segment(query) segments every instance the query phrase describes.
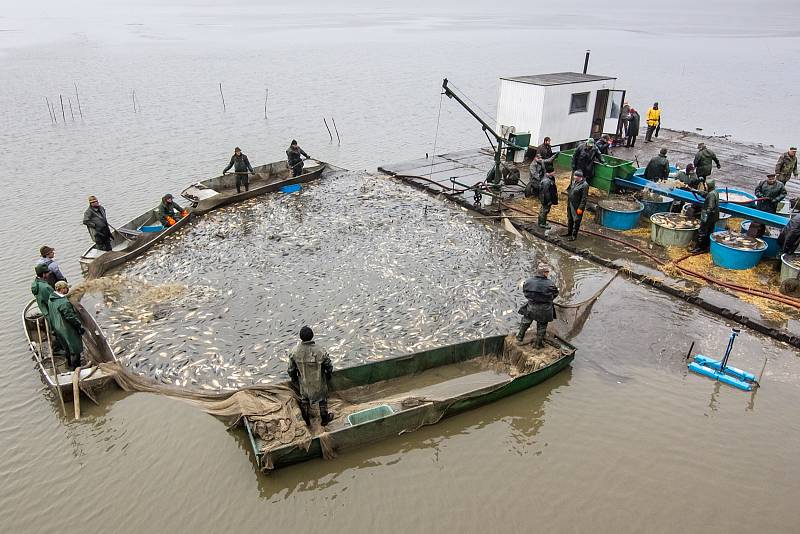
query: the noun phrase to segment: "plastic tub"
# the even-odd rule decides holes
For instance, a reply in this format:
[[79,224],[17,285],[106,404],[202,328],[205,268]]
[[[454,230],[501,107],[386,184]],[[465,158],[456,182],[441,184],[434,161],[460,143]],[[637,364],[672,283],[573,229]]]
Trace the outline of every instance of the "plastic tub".
[[388,405],[384,404],[356,412],[348,415],[347,420],[351,426],[368,422],[383,418],[394,414],[394,410]]
[[658,213],[670,212],[674,200],[669,196],[658,195],[661,200],[652,200],[642,199],[641,202],[644,206],[642,216],[649,219],[653,214]]
[[280,188],[280,192],[287,194],[288,194],[300,191],[302,187],[300,184],[293,184],[291,185],[287,185]]
[[800,258],[800,255],[794,254],[781,254],[781,262],[780,281],[782,282],[789,279],[798,279],[798,276],[800,276],[800,268],[796,267],[788,262],[788,258]]
[[[604,191],[609,191],[613,188],[614,178],[627,178],[633,173],[635,169],[631,161],[626,160],[603,154],[604,164],[596,164],[594,168],[594,177],[588,181],[591,186]],[[570,169],[573,155],[576,149],[570,149],[559,152],[556,163],[560,168],[566,169]]]
[[144,225],[142,226],[138,229],[142,232],[146,232],[150,233],[159,232],[163,230],[164,229],[163,225],[159,223],[160,224]]
[[670,246],[683,247],[688,247],[696,237],[699,227],[699,222],[695,220],[692,228],[685,229],[671,228],[665,226],[653,219],[656,215],[687,219],[679,214],[667,213],[659,213],[650,216],[651,228],[651,239],[654,243],[666,247]]
[[711,235],[711,243],[710,250],[713,263],[718,266],[733,270],[745,270],[756,266],[760,261],[767,246],[763,240],[757,239],[760,243],[760,248],[751,250],[736,248],[717,242],[714,237],[727,232],[717,232]]
[[[764,257],[774,258],[778,256],[780,252],[780,247],[777,240],[780,232],[776,227],[766,226],[766,233],[760,238],[767,244],[767,248],[764,253]],[[746,234],[751,224],[751,220],[744,220],[741,224],[741,232]]]
[[618,230],[629,230],[635,228],[637,225],[641,214],[644,209],[644,205],[640,202],[636,201],[637,209],[631,210],[627,210],[611,209],[603,206],[603,201],[598,202],[598,212],[601,225],[608,228]]

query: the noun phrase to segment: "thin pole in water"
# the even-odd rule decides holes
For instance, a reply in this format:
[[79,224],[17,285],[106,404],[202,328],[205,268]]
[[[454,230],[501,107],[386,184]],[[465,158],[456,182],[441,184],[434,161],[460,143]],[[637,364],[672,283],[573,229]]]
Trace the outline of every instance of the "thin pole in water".
[[223,111],[226,112],[226,107],[221,81],[219,84],[219,89],[223,106]]
[[72,99],[68,97],[69,107],[71,113],[72,121],[76,120],[75,119],[72,105],[71,100]]
[[332,142],[332,134],[325,118],[323,116],[323,120],[330,137],[330,141]]
[[50,117],[51,121],[51,123],[55,123],[55,119],[53,115],[51,107],[49,101],[47,97],[45,97],[47,109],[48,109],[48,113]]
[[267,118],[267,113],[268,93],[268,88],[266,88],[265,91],[265,96],[264,111],[264,115],[265,121]]
[[133,112],[136,113],[136,109],[135,96],[135,91],[132,91],[131,96],[132,100]]
[[65,109],[63,103],[63,96],[61,95],[59,95],[61,104],[62,116],[63,122],[66,123],[65,114]]
[[79,110],[79,113],[82,120],[83,118],[82,110],[79,98],[78,90],[77,85],[75,82],[74,84],[76,95],[76,99]]
[[339,134],[338,129],[335,122],[335,118],[332,117],[332,122],[334,126],[334,128],[337,134],[337,138],[339,145],[341,142]]
[[57,116],[55,106],[53,102],[51,105],[52,112],[54,119],[54,121],[57,125]]

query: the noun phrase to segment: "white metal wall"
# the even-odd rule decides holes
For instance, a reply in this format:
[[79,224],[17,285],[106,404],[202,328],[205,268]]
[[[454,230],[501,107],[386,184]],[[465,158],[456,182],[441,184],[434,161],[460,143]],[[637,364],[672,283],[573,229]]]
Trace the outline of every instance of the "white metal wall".
[[[602,80],[598,81],[575,83],[546,87],[545,98],[543,109],[542,126],[545,132],[543,136],[550,136],[552,144],[556,145],[585,139],[590,135],[596,100],[598,90],[614,88],[614,80]],[[583,112],[570,114],[570,109],[572,93],[590,92],[587,111]]]
[[500,79],[497,109],[497,130],[499,134],[502,126],[514,126],[518,133],[531,132],[531,145],[538,145],[536,138],[541,127],[542,113],[545,95],[544,87]]
[[[501,126],[514,126],[517,132],[531,132],[531,145],[539,145],[545,137],[550,137],[553,145],[573,142],[587,138],[590,134],[597,91],[614,88],[615,80],[605,80],[549,86],[542,86],[500,79],[497,110],[498,132]],[[590,92],[586,112],[569,114],[572,93]]]

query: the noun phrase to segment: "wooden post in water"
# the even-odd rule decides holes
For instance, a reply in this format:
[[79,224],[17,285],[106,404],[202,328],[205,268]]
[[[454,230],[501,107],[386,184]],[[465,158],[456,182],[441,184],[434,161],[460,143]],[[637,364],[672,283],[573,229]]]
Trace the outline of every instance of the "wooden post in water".
[[50,100],[46,97],[45,97],[47,109],[48,109],[48,113],[50,117],[51,121],[51,123],[55,123],[55,119],[53,115],[52,110],[49,101]]
[[55,103],[51,104],[51,109],[54,120],[54,121],[57,125],[57,117],[55,108],[54,104]]
[[82,120],[83,118],[83,116],[80,102],[78,92],[77,84],[75,83],[74,83],[76,95],[76,99],[79,110],[79,114],[81,118]]
[[341,142],[339,134],[338,129],[335,122],[335,118],[332,117],[332,122],[334,126],[334,128],[337,134],[337,138],[339,145]]
[[330,141],[332,142],[332,134],[325,118],[323,116],[323,120],[330,137]]
[[65,109],[63,103],[63,96],[61,95],[59,95],[60,99],[62,114],[62,118],[64,123],[66,123],[65,114]]
[[70,96],[69,98],[68,96],[69,107],[71,114],[72,121],[76,120],[75,119],[72,105]]
[[267,118],[267,112],[268,92],[268,88],[266,88],[265,91],[265,98],[264,111],[264,115],[265,121]]
[[134,113],[137,113],[137,107],[136,103],[135,90],[133,90],[132,93],[132,101],[133,109]]
[[223,111],[226,112],[226,106],[223,93],[221,81],[219,84],[219,89],[223,106]]

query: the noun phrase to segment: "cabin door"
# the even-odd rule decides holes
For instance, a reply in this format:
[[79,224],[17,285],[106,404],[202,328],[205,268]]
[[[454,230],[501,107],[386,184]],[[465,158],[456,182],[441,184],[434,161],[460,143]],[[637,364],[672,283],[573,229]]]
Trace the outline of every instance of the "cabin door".
[[613,135],[622,136],[622,131],[621,112],[625,97],[625,90],[608,90],[608,95],[602,132]]
[[606,112],[606,108],[609,100],[609,90],[599,90],[596,94],[595,105],[590,134],[591,137],[596,139],[600,137],[603,132],[603,129]]

